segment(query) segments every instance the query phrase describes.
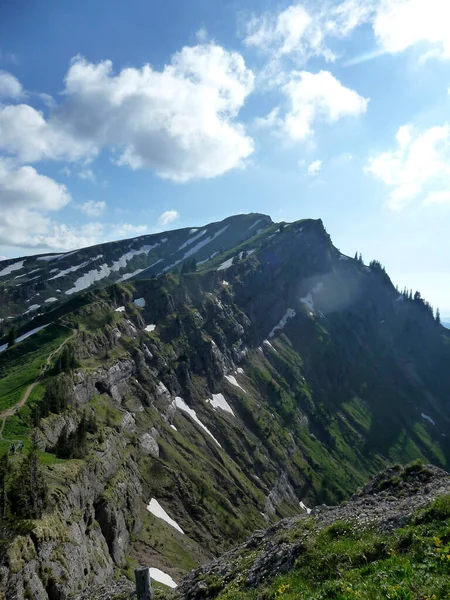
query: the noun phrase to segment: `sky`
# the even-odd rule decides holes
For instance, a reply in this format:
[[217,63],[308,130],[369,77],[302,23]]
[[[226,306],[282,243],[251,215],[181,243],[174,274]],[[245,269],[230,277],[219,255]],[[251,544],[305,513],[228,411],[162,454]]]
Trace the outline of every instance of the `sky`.
[[319,0],[300,2],[257,0],[105,0],[69,2],[18,0],[0,5],[0,256],[7,257],[62,250],[174,228],[202,225],[237,213],[256,212],[268,214],[277,222],[321,217],[336,246],[347,255],[361,252],[366,263],[375,258],[384,264],[394,283],[418,291],[445,315],[450,315],[450,0]]

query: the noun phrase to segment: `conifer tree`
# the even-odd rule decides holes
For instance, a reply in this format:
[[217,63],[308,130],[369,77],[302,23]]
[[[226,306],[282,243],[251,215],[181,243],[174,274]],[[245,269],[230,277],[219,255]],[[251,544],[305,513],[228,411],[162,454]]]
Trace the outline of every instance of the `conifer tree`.
[[8,342],[8,347],[10,347],[14,345],[16,341],[16,332],[14,328],[12,328],[9,330],[7,342]]
[[438,324],[442,323],[441,322],[440,313],[439,308],[436,309],[436,314],[435,319]]

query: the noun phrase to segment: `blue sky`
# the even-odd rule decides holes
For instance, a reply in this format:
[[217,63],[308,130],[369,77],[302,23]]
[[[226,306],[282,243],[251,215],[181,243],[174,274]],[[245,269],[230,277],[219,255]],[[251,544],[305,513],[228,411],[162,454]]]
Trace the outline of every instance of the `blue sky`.
[[0,255],[9,257],[49,250],[62,250],[169,228],[199,225],[237,213],[254,211],[270,214],[275,221],[321,217],[336,246],[346,253],[361,252],[367,262],[375,257],[385,265],[394,282],[417,290],[444,314],[450,315],[449,225],[450,221],[450,6],[448,0],[339,0],[299,2],[200,0],[61,2],[23,0],[0,7]]

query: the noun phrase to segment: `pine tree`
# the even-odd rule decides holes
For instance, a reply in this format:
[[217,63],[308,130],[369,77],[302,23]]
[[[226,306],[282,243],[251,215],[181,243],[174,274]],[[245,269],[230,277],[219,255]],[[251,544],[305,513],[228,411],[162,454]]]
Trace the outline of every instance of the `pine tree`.
[[436,309],[436,314],[435,319],[438,324],[442,323],[441,322],[440,313],[439,308]]
[[6,519],[8,512],[9,503],[8,496],[8,491],[9,479],[11,472],[8,456],[7,454],[3,454],[0,458],[0,518]]
[[14,328],[11,328],[8,334],[8,340],[7,338],[8,346],[9,347],[10,347],[14,345],[16,341],[16,332]]
[[239,263],[239,254],[238,254],[234,256],[232,260],[232,265],[235,266]]
[[27,455],[21,463],[17,478],[12,487],[13,497],[12,509],[19,518],[26,519],[36,519],[41,518],[44,509],[47,503],[47,488],[46,483],[39,466],[38,449],[34,440]]
[[244,260],[248,257],[248,253],[245,249],[242,253],[241,259]]

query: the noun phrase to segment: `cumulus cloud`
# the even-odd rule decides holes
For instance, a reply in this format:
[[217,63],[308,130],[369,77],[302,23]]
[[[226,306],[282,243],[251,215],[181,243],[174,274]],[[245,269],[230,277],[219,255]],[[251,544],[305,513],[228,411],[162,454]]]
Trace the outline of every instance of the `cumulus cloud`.
[[15,169],[8,160],[0,158],[0,206],[4,209],[14,210],[23,208],[27,209],[43,211],[43,212],[59,210],[69,203],[71,198],[66,186],[58,183],[46,176],[39,174],[32,166],[22,166]]
[[66,187],[50,178],[40,174],[32,166],[14,166],[10,161],[0,157],[0,243],[15,245],[34,245],[36,237],[46,232],[51,224],[47,213],[60,210],[70,202],[71,197]]
[[396,134],[397,148],[376,155],[371,157],[366,167],[366,171],[382,181],[391,190],[388,199],[388,206],[394,210],[400,210],[416,199],[421,199],[427,204],[431,204],[447,202],[449,198],[450,176],[450,125],[431,127],[421,132],[415,133],[410,125],[402,126]]
[[45,160],[62,160],[73,161],[95,156],[99,149],[94,141],[87,139],[81,139],[68,130],[64,123],[56,117],[47,121],[41,112],[26,104],[0,106],[0,149],[9,154],[14,155],[22,162],[35,162]]
[[322,165],[322,161],[320,160],[315,160],[308,165],[307,170],[308,174],[311,176],[316,176],[320,172]]
[[149,65],[139,68],[126,68],[115,75],[111,61],[91,63],[79,56],[74,59],[66,75],[62,104],[52,111],[48,119],[28,104],[0,106],[0,148],[24,161],[31,162],[47,159],[72,161],[93,159],[103,147],[118,150],[116,163],[134,168],[152,168],[162,177],[182,182],[197,178],[211,178],[243,165],[246,159],[253,151],[253,141],[246,133],[243,125],[235,119],[253,88],[254,77],[239,53],[227,51],[213,43],[182,48],[160,72]]
[[89,216],[95,217],[99,216],[103,213],[106,208],[106,202],[102,201],[87,201],[80,205],[80,210],[85,214]]
[[424,43],[431,47],[429,55],[450,59],[450,3],[446,0],[380,0],[374,17],[373,26],[374,33],[379,44],[386,52],[393,53],[401,52],[418,43]]
[[369,100],[359,95],[356,91],[346,87],[342,84],[328,71],[321,71],[315,74],[301,70],[301,72],[292,72],[290,80],[282,89],[288,100],[289,108],[281,122],[281,126],[290,138],[295,141],[307,139],[313,135],[313,125],[318,121],[332,123],[346,116],[358,116],[366,111]]
[[166,226],[170,224],[179,219],[180,215],[178,211],[174,210],[168,210],[161,214],[159,218],[158,219],[158,224],[162,226]]
[[0,98],[6,99],[4,98],[16,99],[20,98],[23,94],[23,89],[21,84],[17,78],[13,75],[8,72],[0,70]]

